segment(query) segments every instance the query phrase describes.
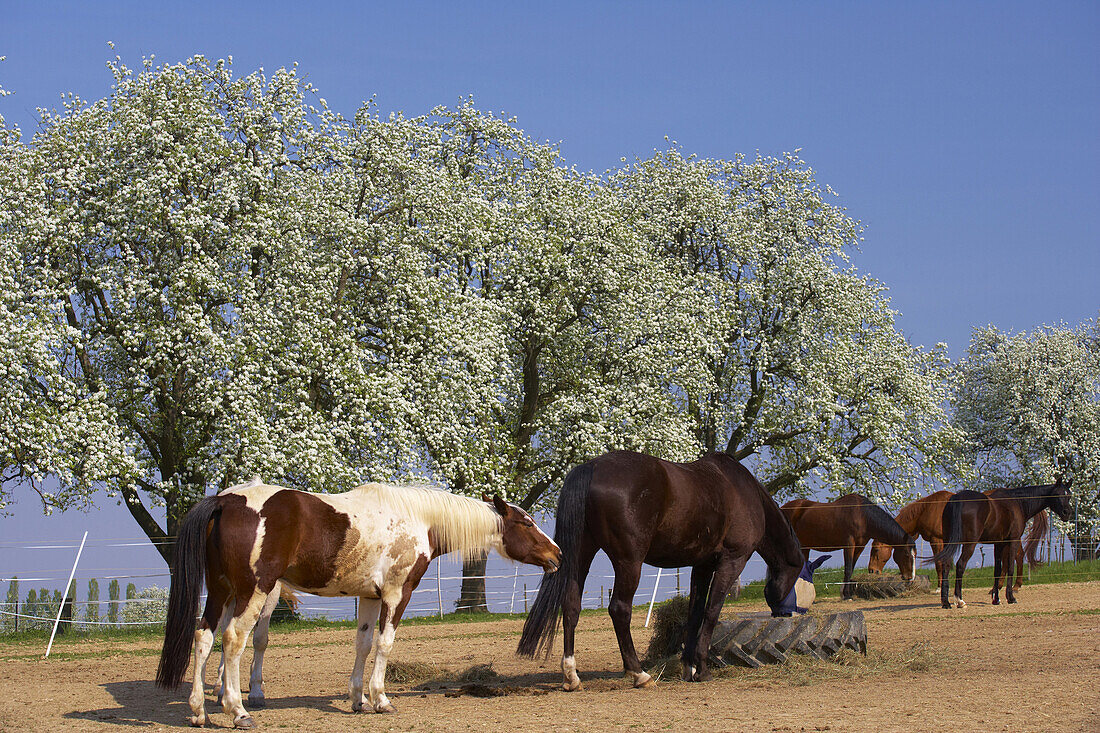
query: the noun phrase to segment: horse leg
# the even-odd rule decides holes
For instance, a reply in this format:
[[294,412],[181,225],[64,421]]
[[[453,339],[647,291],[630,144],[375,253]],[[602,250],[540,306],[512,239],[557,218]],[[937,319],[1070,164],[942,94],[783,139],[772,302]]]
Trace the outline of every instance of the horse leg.
[[370,702],[376,713],[395,713],[396,709],[391,703],[384,691],[385,671],[392,648],[397,627],[414,590],[428,567],[430,560],[429,556],[421,555],[409,570],[408,574],[402,584],[397,586],[387,586],[382,589],[382,597],[379,605],[378,646],[368,689]]
[[844,573],[841,596],[841,600],[852,600],[853,594],[853,587],[851,580],[854,571],[856,555],[852,546],[848,546],[844,548]]
[[[224,676],[225,660],[224,645],[220,657],[214,692],[216,696],[216,700],[217,704],[221,705],[224,689]],[[232,617],[232,607],[227,605],[224,609],[213,636],[215,638],[222,634]]]
[[254,654],[250,669],[250,675],[249,692],[247,700],[248,707],[257,709],[265,707],[265,698],[263,690],[263,679],[262,668],[264,656],[269,640],[269,628],[271,617],[280,597],[280,585],[278,582],[268,595],[260,614],[253,635],[253,644]]
[[1002,581],[1002,572],[1004,565],[1003,560],[1004,550],[1003,543],[996,543],[994,551],[994,570],[993,577],[994,581],[993,586],[990,592],[992,605],[1000,605],[999,591]]
[[706,612],[707,600],[715,570],[714,566],[710,563],[693,566],[690,578],[689,611],[683,634],[683,649],[681,657],[682,677],[685,681],[699,681],[700,667],[696,656],[699,634]]
[[695,681],[705,681],[711,678],[707,662],[712,635],[731,585],[735,582],[743,570],[748,559],[749,555],[728,557],[722,559],[713,574],[706,602],[706,610],[693,652],[693,661],[695,672],[691,679]]
[[968,542],[962,544],[960,555],[955,568],[956,576],[954,605],[958,608],[965,608],[966,604],[961,598],[963,577],[967,563],[973,554],[976,548],[977,542]]
[[188,702],[193,714],[190,720],[191,726],[204,727],[209,723],[209,718],[205,711],[205,693],[204,688],[206,664],[213,645],[214,635],[222,630],[231,613],[228,603],[227,590],[219,585],[209,589],[206,605],[198,627],[194,633],[194,670],[191,693]]
[[575,648],[575,632],[579,619],[584,585],[596,548],[590,546],[582,540],[582,545],[578,552],[576,574],[568,582],[562,604],[563,642],[563,653],[561,665],[563,676],[562,690],[569,692],[579,690],[581,686],[581,681],[576,671]]
[[349,683],[349,696],[353,712],[360,712],[365,704],[370,705],[369,701],[364,694],[364,685],[363,674],[366,660],[372,648],[375,624],[378,620],[380,612],[381,600],[371,598],[359,597],[356,639],[356,656],[352,674]]
[[237,728],[252,728],[255,724],[243,706],[240,684],[240,661],[248,636],[252,630],[267,600],[268,594],[259,587],[254,587],[248,601],[242,604],[238,597],[234,615],[223,633],[222,639],[225,664],[222,706],[225,713],[229,715]]
[[1016,578],[1013,587],[1013,600],[1008,601],[1011,603],[1014,602],[1015,592],[1022,588],[1024,577],[1025,554],[1022,543],[1017,542],[1015,551],[1016,561]]
[[[949,571],[947,561],[936,561],[934,565],[936,573],[936,586],[941,587]],[[931,551],[933,555],[942,550],[944,544],[943,540],[937,539],[931,539],[929,542],[931,547]],[[946,592],[944,596],[946,599]]]
[[1012,581],[1014,570],[1014,563],[1018,555],[1022,553],[1022,548],[1018,540],[1012,540],[1006,543],[1005,556],[1005,573],[1006,577],[1005,586],[1005,592],[1007,603],[1012,604],[1016,603],[1015,590]]
[[632,602],[640,579],[641,561],[622,561],[614,565],[615,578],[611,600],[608,607],[608,611],[613,623],[626,673],[633,675],[635,687],[647,687],[653,684],[651,676],[643,671],[635,649],[630,631],[630,623],[632,612]]

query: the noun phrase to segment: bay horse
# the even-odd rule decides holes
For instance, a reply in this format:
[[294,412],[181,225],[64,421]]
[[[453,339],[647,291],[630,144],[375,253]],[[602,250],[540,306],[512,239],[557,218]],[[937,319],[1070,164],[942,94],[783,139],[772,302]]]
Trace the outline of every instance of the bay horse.
[[711,636],[728,591],[755,550],[768,565],[764,596],[774,615],[786,615],[809,606],[812,583],[798,577],[806,566],[797,537],[775,501],[745,467],[726,454],[709,454],[691,463],[677,463],[630,451],[614,451],[575,467],[566,477],[557,505],[555,540],[562,549],[562,570],[544,577],[522,631],[517,653],[530,658],[550,647],[557,629],[559,609],[563,622],[563,689],[570,692],[582,687],[575,663],[575,631],[579,618],[583,588],[594,555],[602,548],[611,561],[615,576],[608,612],[612,620],[624,668],[637,688],[655,684],[641,666],[630,632],[632,605],[643,563],[662,568],[691,566],[689,616],[685,629],[682,673],[685,680],[700,681],[708,678],[707,657]]
[[[968,562],[979,542],[993,544],[995,561],[992,605],[1000,604],[999,591],[1003,581],[1012,575],[1013,562],[1028,520],[1034,517],[1039,528],[1033,527],[1032,535],[1037,538],[1046,532],[1046,514],[1042,511],[1048,508],[1064,521],[1070,519],[1070,482],[1047,485],[996,489],[985,494],[965,489],[951,496],[943,509],[942,521],[945,529],[945,546],[931,557],[932,561],[948,564],[959,554],[955,565],[956,581],[954,599],[948,600],[949,573],[945,572],[941,581],[941,604],[943,608],[966,607],[961,597],[963,575]],[[1014,589],[1010,585],[1006,589],[1007,603],[1016,603]],[[1038,539],[1029,545],[1029,561],[1034,562]]]
[[[920,536],[929,542],[933,555],[943,548],[945,534],[942,519],[944,506],[954,493],[944,490],[939,490],[925,497],[918,499],[903,507],[894,518],[908,534],[915,537]],[[1025,547],[1038,542],[1046,532],[1046,521],[1036,520],[1028,534],[1026,542],[1018,548],[1016,557],[1017,573],[1013,590],[1019,590],[1023,585],[1024,569]],[[872,573],[881,572],[892,554],[892,547],[876,538],[872,542],[867,570]],[[935,562],[936,588],[941,585],[944,574],[948,572],[948,562]]]
[[851,492],[831,502],[818,502],[806,499],[795,499],[784,504],[782,509],[789,519],[802,545],[803,552],[807,559],[810,551],[844,550],[844,577],[841,596],[844,600],[852,599],[853,591],[851,580],[858,557],[869,540],[878,539],[893,547],[893,557],[905,579],[911,581],[915,578],[916,555],[915,540],[890,514],[861,494]]
[[[491,504],[429,488],[366,484],[343,494],[316,494],[252,482],[199,501],[181,522],[175,549],[164,644],[156,676],[157,686],[174,689],[182,681],[193,645],[195,668],[191,694],[192,726],[209,724],[204,708],[204,672],[216,628],[224,627],[222,641],[225,657],[222,707],[239,729],[255,726],[242,704],[239,665],[246,639],[280,583],[319,596],[359,596],[355,661],[348,688],[353,711],[369,706],[376,712],[396,712],[384,690],[384,676],[397,625],[431,558],[455,551],[466,559],[491,547],[508,559],[541,566],[549,573],[560,567],[561,551],[522,510],[494,495]],[[378,646],[368,688],[364,694],[363,670],[378,622]],[[204,578],[209,593],[198,627],[194,624]]]

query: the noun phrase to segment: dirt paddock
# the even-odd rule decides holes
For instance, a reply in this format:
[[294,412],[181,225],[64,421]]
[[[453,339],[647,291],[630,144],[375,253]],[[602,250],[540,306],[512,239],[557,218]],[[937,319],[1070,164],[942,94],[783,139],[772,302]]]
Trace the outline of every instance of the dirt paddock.
[[[662,679],[654,689],[633,690],[624,679],[612,628],[606,615],[582,617],[577,636],[577,662],[585,688],[575,693],[560,692],[559,653],[544,663],[513,656],[522,622],[512,620],[399,628],[392,659],[458,671],[490,663],[488,678],[464,688],[456,679],[391,683],[386,688],[398,710],[397,715],[352,714],[345,693],[354,650],[352,630],[274,632],[265,665],[267,707],[253,713],[260,730],[369,731],[628,730],[784,731],[1100,731],[1100,582],[1023,587],[1016,606],[992,606],[980,589],[968,592],[969,607],[961,611],[943,611],[932,594],[877,602],[824,600],[814,606],[815,614],[862,608],[867,618],[869,655],[842,663],[800,663],[762,670],[740,670],[701,684]],[[3,731],[177,729],[187,725],[186,688],[168,694],[152,685],[160,643],[152,641],[61,641],[50,661],[26,644],[0,643],[0,727]],[[216,727],[232,723],[208,695],[207,709]],[[650,636],[635,613],[635,644],[644,651]],[[764,609],[741,605],[736,611]]]

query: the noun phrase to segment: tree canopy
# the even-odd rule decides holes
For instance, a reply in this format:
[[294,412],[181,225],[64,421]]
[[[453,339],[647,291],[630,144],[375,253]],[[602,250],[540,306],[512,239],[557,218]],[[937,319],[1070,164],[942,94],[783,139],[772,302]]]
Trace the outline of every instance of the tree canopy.
[[[426,476],[465,494],[500,491],[527,508],[552,507],[561,479],[574,464],[613,448],[632,448],[680,461],[718,450],[747,461],[773,493],[858,490],[895,501],[952,467],[963,426],[948,421],[949,364],[943,347],[912,346],[899,331],[885,287],[851,265],[862,231],[798,154],[698,160],[674,146],[601,175],[579,172],[551,145],[532,140],[511,120],[481,112],[470,99],[417,116],[382,115],[368,102],[350,119],[336,113],[294,69],[234,76],[231,63],[195,57],[182,63],[129,68],[115,58],[111,94],[91,103],[69,96],[60,111],[46,111],[31,140],[0,123],[0,410],[0,502],[20,480],[38,487],[45,507],[85,506],[99,486],[120,499],[168,558],[177,523],[196,500],[253,475],[317,491],[345,490],[362,481]],[[158,503],[168,510],[165,527],[148,510]]]

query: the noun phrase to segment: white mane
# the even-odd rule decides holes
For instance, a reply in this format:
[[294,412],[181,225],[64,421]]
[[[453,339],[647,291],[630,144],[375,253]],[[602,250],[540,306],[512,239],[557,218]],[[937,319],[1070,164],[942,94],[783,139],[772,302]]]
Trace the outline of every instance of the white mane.
[[484,502],[447,492],[438,488],[422,485],[403,485],[399,486],[376,483],[371,483],[358,487],[355,491],[368,491],[374,493],[395,513],[418,517],[428,525],[438,538],[440,553],[458,552],[463,560],[480,556],[487,549],[487,545],[494,536],[499,536],[503,529],[503,521],[499,514]]

